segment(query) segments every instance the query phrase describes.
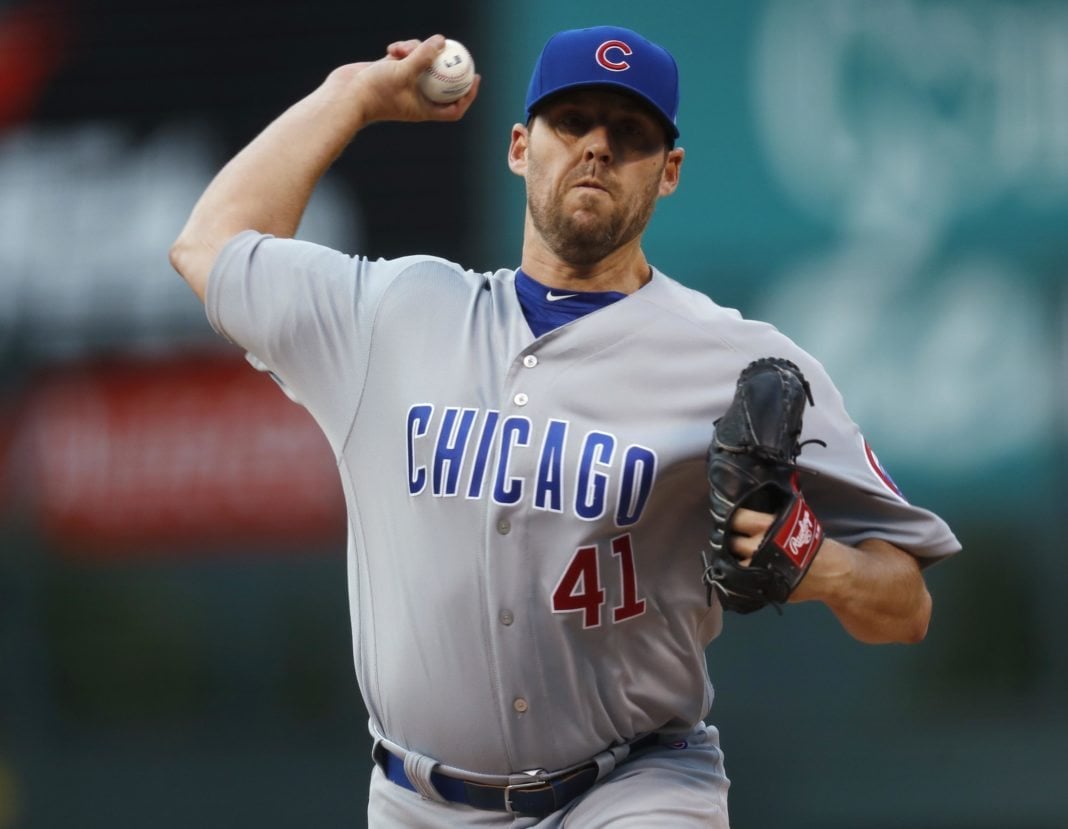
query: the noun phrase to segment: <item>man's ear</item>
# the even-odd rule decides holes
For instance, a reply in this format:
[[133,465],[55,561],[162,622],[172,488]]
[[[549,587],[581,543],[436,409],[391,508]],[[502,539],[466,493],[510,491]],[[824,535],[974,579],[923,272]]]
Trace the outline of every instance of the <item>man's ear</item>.
[[680,180],[681,168],[685,152],[683,148],[672,148],[668,153],[659,189],[659,194],[661,197],[671,195],[677,188]]
[[509,167],[512,172],[520,176],[525,176],[527,168],[527,152],[529,140],[529,131],[525,125],[516,123],[512,129],[508,158]]

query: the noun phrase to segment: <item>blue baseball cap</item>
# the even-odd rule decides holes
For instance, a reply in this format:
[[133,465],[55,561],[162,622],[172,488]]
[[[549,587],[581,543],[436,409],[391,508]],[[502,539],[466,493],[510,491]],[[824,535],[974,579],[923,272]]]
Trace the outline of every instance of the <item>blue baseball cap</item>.
[[526,110],[528,118],[533,116],[533,110],[548,97],[565,90],[601,86],[615,88],[636,96],[651,107],[661,117],[672,136],[676,138],[680,135],[676,123],[679,100],[678,69],[675,60],[667,50],[629,29],[612,25],[558,32],[547,41],[535,65],[526,97]]

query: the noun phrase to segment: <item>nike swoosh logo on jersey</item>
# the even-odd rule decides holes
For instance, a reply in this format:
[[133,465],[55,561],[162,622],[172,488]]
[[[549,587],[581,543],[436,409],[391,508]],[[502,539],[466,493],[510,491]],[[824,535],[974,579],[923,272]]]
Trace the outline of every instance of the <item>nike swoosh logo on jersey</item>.
[[546,293],[546,300],[550,302],[554,302],[575,297],[578,294],[568,294],[556,295],[551,290]]

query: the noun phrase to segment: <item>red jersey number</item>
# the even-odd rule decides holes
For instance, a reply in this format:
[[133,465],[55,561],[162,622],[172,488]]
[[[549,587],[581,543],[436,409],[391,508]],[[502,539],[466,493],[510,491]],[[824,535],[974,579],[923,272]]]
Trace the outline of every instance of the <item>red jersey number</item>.
[[[583,612],[583,628],[600,627],[606,595],[601,579],[600,562],[597,546],[585,546],[577,549],[552,594],[552,610],[557,613]],[[646,601],[638,596],[637,575],[630,533],[612,539],[611,548],[613,556],[617,558],[621,598],[619,604],[612,608],[611,622],[617,623],[642,615],[646,609]]]

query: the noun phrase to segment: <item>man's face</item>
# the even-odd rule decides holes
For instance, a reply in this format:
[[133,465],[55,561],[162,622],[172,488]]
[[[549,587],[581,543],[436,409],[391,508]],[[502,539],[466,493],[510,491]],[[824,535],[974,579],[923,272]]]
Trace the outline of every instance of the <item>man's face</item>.
[[675,190],[683,150],[667,150],[663,125],[648,108],[625,93],[608,90],[580,90],[559,95],[542,106],[528,129],[516,126],[510,157],[512,169],[526,178],[528,206],[534,227],[551,250],[564,261],[577,265],[591,265],[642,234],[653,212],[657,198]]

